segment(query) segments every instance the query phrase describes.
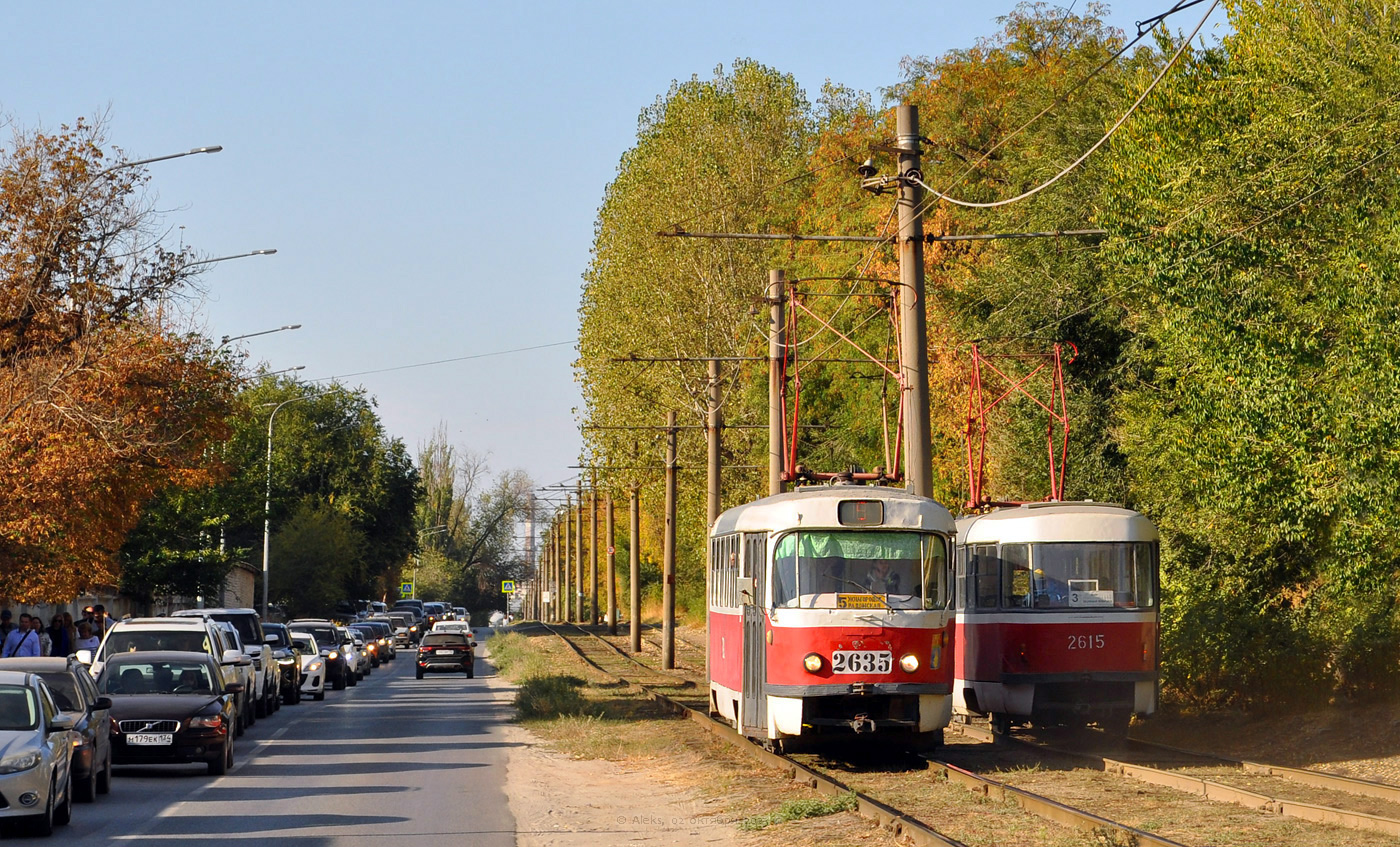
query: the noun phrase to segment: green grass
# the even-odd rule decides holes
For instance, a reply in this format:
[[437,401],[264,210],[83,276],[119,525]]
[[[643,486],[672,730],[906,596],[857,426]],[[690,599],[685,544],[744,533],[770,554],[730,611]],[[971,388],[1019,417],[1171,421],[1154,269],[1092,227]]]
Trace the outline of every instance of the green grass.
[[548,675],[526,677],[519,684],[516,695],[515,704],[521,719],[548,719],[557,717],[582,715],[589,711],[588,702],[580,690],[585,684],[584,680],[571,676]]
[[854,811],[857,807],[856,793],[852,791],[837,797],[824,799],[807,799],[795,800],[785,803],[775,812],[750,817],[739,823],[739,829],[745,831],[754,831],[761,830],[769,826],[795,820],[826,816],[846,811]]
[[490,659],[500,673],[513,681],[520,682],[527,678],[548,675],[549,671],[548,662],[530,642],[529,638],[514,632],[494,635],[485,644],[490,652]]

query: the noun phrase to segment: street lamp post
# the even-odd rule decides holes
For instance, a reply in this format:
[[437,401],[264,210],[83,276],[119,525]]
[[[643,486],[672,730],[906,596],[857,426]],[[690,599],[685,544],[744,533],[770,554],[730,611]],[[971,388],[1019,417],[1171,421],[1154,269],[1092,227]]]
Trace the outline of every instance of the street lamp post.
[[[422,530],[417,534],[420,541],[424,535],[436,534],[448,531],[449,527],[447,524],[442,524]],[[411,597],[416,599],[417,577],[417,571],[420,558],[420,554],[415,554],[414,561],[414,569],[412,585]]]
[[270,544],[270,505],[273,425],[277,413],[288,404],[308,398],[294,397],[276,405],[269,417],[267,436],[264,533],[262,578],[262,614],[265,620],[269,615],[269,566]]
[[291,324],[268,330],[235,336],[222,336],[220,342],[215,349],[216,351],[224,347],[233,342],[274,333],[285,331],[296,330],[301,328],[302,324]]

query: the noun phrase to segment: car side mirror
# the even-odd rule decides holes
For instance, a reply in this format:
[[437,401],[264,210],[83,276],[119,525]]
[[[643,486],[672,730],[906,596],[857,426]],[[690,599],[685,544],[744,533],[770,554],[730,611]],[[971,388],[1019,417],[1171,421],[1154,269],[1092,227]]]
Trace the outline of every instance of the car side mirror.
[[75,725],[75,721],[73,717],[65,714],[60,714],[51,719],[48,724],[49,732],[71,731]]
[[76,651],[75,656],[78,662],[84,665],[91,665],[93,661],[93,651],[86,649],[83,649]]
[[94,702],[91,708],[92,711],[111,710],[113,703],[109,696],[99,696]]
[[237,694],[244,692],[244,684],[235,682],[227,684],[223,687],[226,693]]
[[242,664],[247,658],[243,652],[239,650],[230,649],[224,651],[221,657],[220,664],[227,665]]
[[276,636],[271,636],[264,639],[263,644],[274,647],[280,646],[280,641]]

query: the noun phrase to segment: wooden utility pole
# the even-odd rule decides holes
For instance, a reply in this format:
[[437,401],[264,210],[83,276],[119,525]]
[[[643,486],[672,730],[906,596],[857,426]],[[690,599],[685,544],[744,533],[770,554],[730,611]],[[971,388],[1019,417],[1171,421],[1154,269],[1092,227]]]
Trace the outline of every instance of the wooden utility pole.
[[564,543],[564,557],[561,563],[563,576],[563,589],[561,593],[562,609],[561,622],[568,622],[573,620],[573,584],[572,573],[573,539],[573,511],[572,496],[568,495],[565,502]]
[[640,610],[640,549],[639,504],[640,490],[638,485],[633,484],[629,491],[629,624],[630,648],[633,653],[639,653],[641,649]]
[[583,550],[584,533],[583,528],[584,517],[582,480],[581,477],[576,483],[576,507],[577,513],[575,521],[575,562],[575,621],[581,624],[585,620],[584,609],[584,587],[585,581]]
[[706,428],[707,442],[707,529],[713,526],[720,512],[721,496],[721,432],[723,424],[723,415],[721,407],[719,361],[713,358],[707,361],[708,393],[707,424]]
[[768,458],[769,496],[783,493],[785,424],[782,405],[783,387],[783,368],[786,351],[784,304],[785,272],[777,269],[769,271],[768,301],[770,306],[769,341],[769,433]]
[[599,563],[598,559],[599,521],[599,512],[598,493],[596,481],[596,470],[590,473],[590,535],[589,550],[590,572],[590,609],[589,616],[591,625],[596,626],[599,622]]
[[920,168],[921,142],[917,105],[899,105],[896,111],[899,182],[899,200],[898,204],[900,277],[899,302],[900,357],[902,390],[901,394],[906,432],[906,457],[907,478],[914,494],[925,497],[933,496],[929,397],[927,363],[928,356],[923,255],[922,188],[915,180],[923,180]]
[[665,520],[663,562],[663,629],[662,664],[664,670],[675,669],[675,621],[677,502],[677,445],[676,412],[670,410],[667,414],[667,442],[665,468]]
[[618,613],[615,544],[616,540],[615,529],[614,500],[610,492],[606,497],[606,506],[605,535],[607,546],[606,550],[607,584],[606,588],[608,609],[607,614],[609,635],[618,635]]

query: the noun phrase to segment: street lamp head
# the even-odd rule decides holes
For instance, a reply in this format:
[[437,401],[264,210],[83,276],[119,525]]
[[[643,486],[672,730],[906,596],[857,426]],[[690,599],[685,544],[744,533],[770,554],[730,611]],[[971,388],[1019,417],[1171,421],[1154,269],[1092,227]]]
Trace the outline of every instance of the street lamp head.
[[295,324],[291,325],[287,325],[280,328],[286,330],[296,330],[301,328],[303,326],[300,324]]
[[221,152],[224,148],[220,145],[214,145],[212,146],[207,146],[194,148],[190,150],[190,154],[213,153]]
[[264,249],[256,250],[252,251],[249,255],[272,255],[278,253],[277,249],[274,248],[270,249]]

